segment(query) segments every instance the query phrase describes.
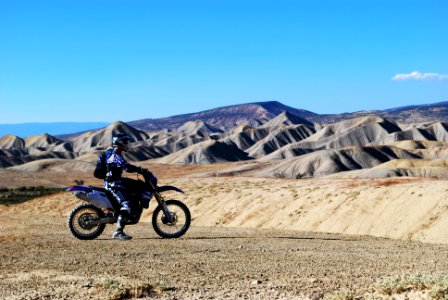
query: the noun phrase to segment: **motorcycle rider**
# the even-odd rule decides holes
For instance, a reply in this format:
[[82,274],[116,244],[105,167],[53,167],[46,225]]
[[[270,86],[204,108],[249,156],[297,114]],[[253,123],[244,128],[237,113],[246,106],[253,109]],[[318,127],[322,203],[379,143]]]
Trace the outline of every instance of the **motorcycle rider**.
[[146,169],[128,163],[121,154],[128,151],[128,146],[132,139],[127,135],[123,133],[120,133],[112,137],[112,144],[113,150],[107,152],[106,161],[107,173],[104,182],[105,189],[109,191],[121,206],[117,222],[117,228],[112,236],[114,239],[125,240],[133,239],[123,231],[127,221],[131,215],[131,208],[129,200],[126,197],[127,183],[130,179],[122,177],[123,170],[132,173],[137,172],[141,174],[151,174],[153,183],[157,181],[157,178],[150,172]]

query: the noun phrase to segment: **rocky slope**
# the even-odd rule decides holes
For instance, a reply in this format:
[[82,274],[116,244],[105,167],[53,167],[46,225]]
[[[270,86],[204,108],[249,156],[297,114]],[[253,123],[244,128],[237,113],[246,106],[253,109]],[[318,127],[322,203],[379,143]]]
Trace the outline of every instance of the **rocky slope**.
[[[394,176],[390,174],[409,176],[415,174],[440,177],[448,176],[443,172],[429,170],[432,160],[448,159],[448,122],[402,123],[376,115],[371,115],[342,121],[326,125],[311,122],[302,116],[307,115],[312,119],[317,116],[303,111],[297,111],[301,116],[293,114],[288,110],[284,110],[276,116],[270,115],[272,111],[291,108],[282,106],[275,102],[264,103],[263,109],[257,104],[246,106],[244,112],[261,118],[243,122],[236,127],[228,125],[231,129],[220,128],[203,120],[189,121],[173,129],[165,129],[158,131],[142,131],[122,122],[116,122],[102,129],[84,133],[65,142],[47,134],[23,139],[10,135],[0,138],[0,167],[6,168],[45,159],[72,159],[92,164],[100,152],[110,147],[113,135],[120,132],[128,134],[134,141],[126,155],[127,159],[140,162],[148,160],[165,164],[206,164],[253,161],[247,170],[236,164],[234,173],[256,176],[281,176],[291,178],[326,176],[336,173],[372,169],[369,173],[361,172],[359,176]],[[393,163],[384,165],[388,162],[407,159],[422,160],[413,170],[395,167]],[[242,108],[226,107],[223,112],[233,113],[236,121]],[[28,165],[30,170],[38,170],[39,162]],[[202,117],[219,114],[215,110],[202,115]],[[45,168],[46,164],[42,162],[41,167]],[[21,169],[27,169],[26,165]]]

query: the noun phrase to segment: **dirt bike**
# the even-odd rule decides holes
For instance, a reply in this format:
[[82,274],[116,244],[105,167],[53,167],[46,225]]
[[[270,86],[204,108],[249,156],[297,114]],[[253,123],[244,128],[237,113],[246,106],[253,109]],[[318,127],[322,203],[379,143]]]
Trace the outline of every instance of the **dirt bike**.
[[[184,192],[178,188],[173,186],[158,186],[153,183],[150,174],[143,174],[144,181],[140,180],[128,180],[133,184],[129,188],[128,195],[131,205],[131,213],[125,225],[133,225],[139,222],[143,209],[148,209],[150,200],[154,197],[157,201],[158,205],[155,209],[152,216],[152,224],[155,231],[161,238],[178,238],[185,234],[189,228],[191,220],[191,215],[187,206],[179,200],[166,200],[161,194],[167,191]],[[87,202],[77,205],[69,214],[67,223],[69,230],[74,237],[83,240],[91,240],[96,238],[101,235],[105,228],[106,224],[113,224],[117,222],[120,206],[108,190],[102,188],[78,185],[68,188],[67,191],[74,193],[76,197]]]

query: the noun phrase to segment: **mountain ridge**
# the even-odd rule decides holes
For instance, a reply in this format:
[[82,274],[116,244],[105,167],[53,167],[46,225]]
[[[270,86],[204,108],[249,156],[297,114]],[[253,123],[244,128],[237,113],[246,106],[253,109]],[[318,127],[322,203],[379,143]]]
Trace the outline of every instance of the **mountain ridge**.
[[441,122],[448,122],[448,101],[442,101],[433,103],[417,105],[408,105],[382,110],[363,110],[350,113],[330,114],[323,114],[315,118],[308,119],[312,121],[324,124],[334,123],[345,120],[364,116],[375,115],[398,122],[407,123]]
[[[118,121],[104,128],[84,133],[68,141],[62,141],[48,134],[22,139],[16,136],[8,135],[0,138],[0,168],[15,168],[22,171],[29,170],[33,172],[50,168],[60,170],[75,168],[92,168],[100,152],[111,147],[112,137],[119,132],[128,134],[133,140],[125,157],[131,161],[136,161],[145,163],[201,165],[220,163],[234,163],[223,170],[224,174],[294,178],[305,178],[319,176],[328,176],[335,173],[352,172],[350,176],[378,177],[391,176],[427,176],[448,178],[448,172],[443,167],[448,161],[448,122],[401,123],[378,116],[372,115],[345,120],[327,125],[310,122],[287,111],[282,112],[270,119],[266,109],[257,105],[249,107],[249,111],[258,110],[263,119],[258,122],[244,122],[235,128],[223,131],[204,121],[188,121],[175,129],[156,132],[143,131],[131,126],[124,122]],[[285,108],[277,103],[269,103],[279,108]],[[432,160],[440,161],[435,166]],[[73,160],[83,162],[78,164]]]
[[257,102],[220,107],[198,112],[179,115],[157,119],[144,119],[128,122],[129,125],[147,131],[152,130],[157,131],[163,129],[172,129],[177,128],[189,121],[202,121],[222,130],[227,130],[235,127],[239,124],[247,121],[266,118],[271,119],[275,117],[282,112],[286,111],[305,119],[316,116],[318,114],[302,109],[297,109],[283,104],[277,101],[268,101],[264,102]]
[[[145,119],[125,122],[131,126],[143,131],[159,131],[163,129],[170,130],[175,129],[190,121],[194,122],[201,121],[221,130],[227,131],[234,128],[243,123],[250,125],[266,122],[285,112],[290,113],[307,121],[320,124],[328,124],[350,119],[372,115],[376,115],[388,119],[405,123],[416,123],[448,121],[448,101],[418,105],[410,105],[382,110],[366,110],[334,114],[319,114],[303,109],[299,109],[285,105],[277,101],[265,101],[219,107],[203,111],[161,118]],[[112,123],[96,122],[81,123],[71,122],[59,122],[57,123],[33,123],[11,124],[0,124],[0,137],[8,134],[17,136],[22,138],[47,133],[61,140],[69,140],[86,132],[107,127]],[[63,124],[75,124],[77,129],[60,131]]]

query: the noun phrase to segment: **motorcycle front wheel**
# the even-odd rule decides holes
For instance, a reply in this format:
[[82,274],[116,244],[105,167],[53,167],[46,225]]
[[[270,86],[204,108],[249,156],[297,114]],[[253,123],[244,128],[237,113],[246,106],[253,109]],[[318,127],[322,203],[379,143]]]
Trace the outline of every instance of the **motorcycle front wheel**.
[[191,215],[189,210],[187,206],[183,203],[177,200],[167,200],[165,202],[168,209],[171,215],[171,222],[169,222],[169,218],[167,218],[163,209],[160,205],[154,210],[152,218],[152,224],[154,229],[157,234],[163,238],[176,238],[180,237],[186,233],[189,228],[191,221]]
[[83,240],[91,240],[97,238],[103,232],[105,228],[105,224],[92,224],[92,221],[94,221],[104,217],[104,212],[100,209],[89,203],[82,203],[74,208],[70,213],[67,222],[68,227],[72,235],[77,238]]

